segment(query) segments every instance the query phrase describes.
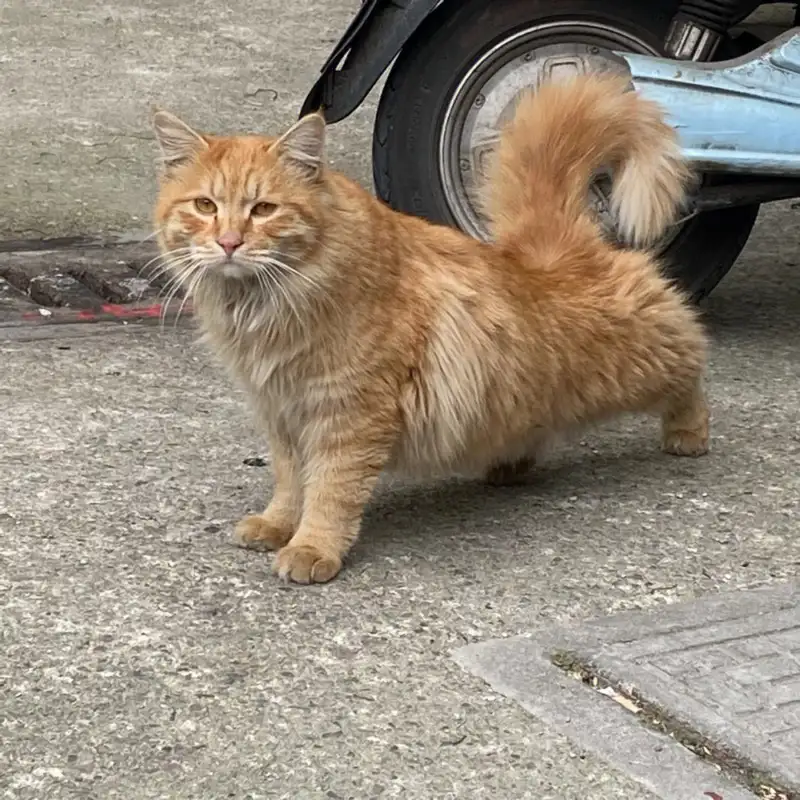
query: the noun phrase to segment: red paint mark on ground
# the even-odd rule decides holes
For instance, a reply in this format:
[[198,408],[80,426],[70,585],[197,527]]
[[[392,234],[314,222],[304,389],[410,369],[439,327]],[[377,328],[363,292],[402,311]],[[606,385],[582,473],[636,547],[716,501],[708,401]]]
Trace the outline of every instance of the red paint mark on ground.
[[710,800],[724,800],[723,796],[715,792],[711,791],[707,791],[703,794],[710,798]]
[[[22,312],[18,318],[26,322],[32,322],[45,324],[49,323],[70,322],[93,322],[107,320],[154,319],[169,315],[169,310],[177,310],[180,304],[176,302],[166,309],[163,304],[158,303],[145,306],[125,305],[110,303],[105,303],[96,308],[75,309],[67,308],[51,308],[40,310]],[[188,315],[192,314],[191,302],[184,302],[184,312]]]
[[139,307],[135,307],[113,304],[105,304],[101,307],[103,312],[119,318],[142,317],[160,317],[164,307],[160,304],[154,304],[149,306]]

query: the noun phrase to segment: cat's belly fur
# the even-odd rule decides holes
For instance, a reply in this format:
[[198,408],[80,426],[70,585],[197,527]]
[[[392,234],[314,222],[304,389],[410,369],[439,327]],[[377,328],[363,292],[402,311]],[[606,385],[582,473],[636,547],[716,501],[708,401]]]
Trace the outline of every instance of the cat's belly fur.
[[[454,473],[479,474],[498,461],[517,460],[531,454],[541,437],[534,435],[507,441],[504,426],[484,427],[475,412],[453,417],[450,397],[429,396],[425,399],[407,386],[393,402],[399,406],[400,425],[395,434],[394,446],[388,456],[386,466],[388,470],[410,476],[423,477],[440,476]],[[276,374],[275,379],[260,387],[248,386],[257,414],[268,428],[282,432],[292,443],[304,461],[333,437],[328,435],[335,431],[364,430],[364,446],[368,446],[372,433],[381,438],[381,434],[362,418],[355,418],[360,412],[360,400],[366,387],[354,392],[353,383],[345,380],[333,382],[329,377],[310,379],[294,384],[293,392],[285,392],[286,381]]]
[[490,375],[468,376],[470,364],[465,360],[461,383],[452,373],[430,373],[425,380],[406,385],[399,400],[403,424],[389,467],[401,473],[423,477],[438,476],[456,473],[469,476],[480,476],[489,468],[501,463],[512,463],[537,454],[546,444],[552,433],[542,426],[535,408],[518,408],[513,414],[489,391]]
[[[481,381],[470,384],[464,395],[454,395],[454,385],[444,382],[448,376],[433,374],[423,382],[413,381],[401,388],[397,396],[384,398],[394,409],[381,417],[399,419],[393,446],[385,464],[388,470],[409,476],[428,477],[452,474],[478,475],[499,462],[512,462],[533,454],[543,441],[542,431],[533,427],[520,435],[520,418],[499,423],[492,399],[478,393],[484,388]],[[270,372],[269,380],[255,384],[251,376],[240,372],[237,376],[244,384],[258,418],[273,433],[278,432],[290,441],[303,461],[332,438],[333,431],[343,432],[363,430],[365,447],[373,433],[380,439],[380,432],[362,417],[362,400],[372,387],[359,384],[345,373],[336,379],[329,375],[295,377],[279,366]],[[258,374],[269,372],[262,364]],[[470,365],[465,364],[463,368],[467,374]]]

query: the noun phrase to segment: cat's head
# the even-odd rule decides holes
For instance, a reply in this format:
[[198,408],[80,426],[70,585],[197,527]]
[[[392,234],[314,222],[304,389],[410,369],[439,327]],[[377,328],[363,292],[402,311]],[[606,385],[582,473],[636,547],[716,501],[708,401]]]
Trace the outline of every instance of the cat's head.
[[321,114],[308,114],[278,139],[254,136],[213,136],[199,133],[170,113],[158,110],[152,119],[164,162],[155,214],[155,221],[162,250],[168,251],[175,272],[217,274],[233,280],[261,276],[286,277],[297,271],[318,243],[326,200],[324,166],[325,121]]

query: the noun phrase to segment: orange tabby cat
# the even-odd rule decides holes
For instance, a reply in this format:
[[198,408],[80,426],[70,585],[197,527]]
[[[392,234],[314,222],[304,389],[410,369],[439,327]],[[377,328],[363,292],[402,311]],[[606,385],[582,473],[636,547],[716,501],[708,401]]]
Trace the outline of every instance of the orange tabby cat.
[[701,455],[708,447],[708,413],[702,387],[707,342],[694,312],[664,278],[650,255],[608,244],[587,211],[587,188],[596,169],[609,165],[616,174],[612,203],[627,241],[641,245],[653,242],[675,218],[689,175],[672,132],[656,107],[625,88],[620,79],[586,78],[566,84],[551,84],[522,100],[502,139],[486,198],[496,242],[483,244],[455,230],[392,211],[350,180],[325,168],[325,122],[320,114],[307,115],[280,138],[201,135],[168,113],[157,112],[154,122],[166,165],[155,215],[162,249],[190,295],[207,340],[246,391],[269,438],[276,485],[267,510],[240,521],[234,537],[243,547],[278,550],[274,568],[282,578],[302,583],[330,581],[358,535],[364,507],[384,467],[419,474],[484,474],[498,480],[524,470],[551,436],[631,410],[661,414],[663,450],[678,455]]

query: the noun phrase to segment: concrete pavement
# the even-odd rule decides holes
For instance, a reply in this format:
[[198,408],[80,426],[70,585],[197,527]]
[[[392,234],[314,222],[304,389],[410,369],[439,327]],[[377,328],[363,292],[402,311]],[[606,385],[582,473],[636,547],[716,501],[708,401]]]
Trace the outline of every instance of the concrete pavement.
[[265,454],[240,400],[187,330],[117,329],[118,334],[2,344],[0,456],[0,593],[2,607],[0,781],[8,798],[509,798],[561,800],[649,797],[633,780],[579,748],[460,670],[449,655],[459,645],[627,609],[648,608],[726,589],[782,582],[798,574],[800,547],[797,531],[800,395],[798,239],[793,211],[783,207],[765,215],[739,267],[713,296],[708,313],[715,340],[710,388],[714,411],[714,452],[698,462],[661,456],[654,422],[640,419],[608,427],[559,452],[531,486],[500,491],[461,483],[381,486],[369,514],[364,535],[341,578],[326,587],[284,588],[271,576],[267,557],[228,545],[229,528],[240,515],[264,505],[270,470],[243,462]]
[[[0,5],[0,197],[0,239],[87,235],[135,234],[149,228],[156,150],[148,123],[152,103],[171,109],[202,129],[274,132],[291,123],[328,53],[359,5],[358,0],[307,0],[293,5],[272,0],[255,4],[242,0],[179,2],[159,0],[131,3],[120,0],[79,0],[60,4],[42,0],[8,0]],[[357,178],[369,178],[369,108],[342,125],[330,145],[333,159]]]

